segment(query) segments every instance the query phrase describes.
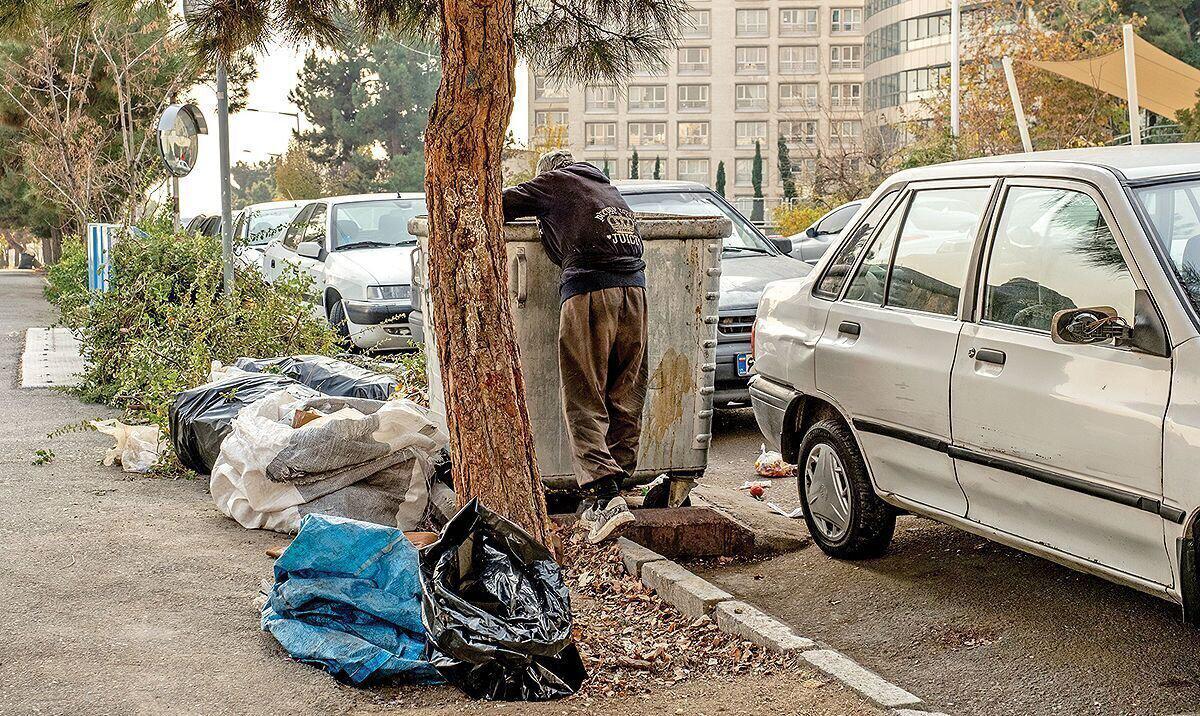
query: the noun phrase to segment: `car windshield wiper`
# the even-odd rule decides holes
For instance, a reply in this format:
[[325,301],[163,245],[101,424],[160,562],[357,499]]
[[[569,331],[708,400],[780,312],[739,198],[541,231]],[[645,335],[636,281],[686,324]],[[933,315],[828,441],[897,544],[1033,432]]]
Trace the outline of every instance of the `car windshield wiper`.
[[359,241],[342,245],[337,248],[342,249],[361,248],[386,247],[396,245],[391,243],[378,241]]
[[771,255],[769,254],[773,253],[766,249],[758,247],[751,247],[739,245],[733,245],[731,246],[723,246],[723,251],[740,251],[758,253]]

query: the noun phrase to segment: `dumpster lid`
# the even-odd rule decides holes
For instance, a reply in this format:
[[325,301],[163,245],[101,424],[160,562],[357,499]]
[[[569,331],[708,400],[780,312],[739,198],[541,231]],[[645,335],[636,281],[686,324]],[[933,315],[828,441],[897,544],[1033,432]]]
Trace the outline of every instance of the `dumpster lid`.
[[[643,240],[692,239],[723,239],[732,232],[732,222],[726,217],[713,217],[641,212],[635,212],[638,224],[638,230]],[[505,237],[507,242],[539,241],[541,237],[536,221],[531,218],[505,224]],[[423,215],[409,219],[408,230],[411,235],[421,237],[428,236],[428,217]]]

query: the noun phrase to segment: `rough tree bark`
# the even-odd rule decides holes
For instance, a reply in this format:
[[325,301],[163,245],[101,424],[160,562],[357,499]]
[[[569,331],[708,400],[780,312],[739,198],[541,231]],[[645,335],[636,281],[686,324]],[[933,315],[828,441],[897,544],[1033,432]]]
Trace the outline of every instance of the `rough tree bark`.
[[429,279],[445,395],[455,487],[460,504],[477,497],[483,504],[518,523],[545,546],[552,543],[526,402],[525,389],[510,312],[507,266],[503,236],[501,154],[515,94],[514,1],[510,0],[441,0],[441,80],[425,134],[427,164],[425,182],[429,216]]

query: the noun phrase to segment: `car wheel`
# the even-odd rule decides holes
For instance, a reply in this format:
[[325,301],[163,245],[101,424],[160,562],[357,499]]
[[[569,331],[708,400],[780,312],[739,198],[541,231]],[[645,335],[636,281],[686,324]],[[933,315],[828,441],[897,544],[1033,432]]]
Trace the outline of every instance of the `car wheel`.
[[337,335],[338,339],[338,343],[345,351],[354,352],[356,348],[350,335],[349,326],[344,305],[338,296],[329,312],[329,320]]
[[804,508],[804,517],[813,540],[824,552],[836,558],[855,559],[879,556],[887,549],[894,532],[896,515],[894,509],[875,494],[869,475],[854,438],[848,427],[840,420],[828,419],[812,425],[806,433],[799,452],[798,478],[800,498]]

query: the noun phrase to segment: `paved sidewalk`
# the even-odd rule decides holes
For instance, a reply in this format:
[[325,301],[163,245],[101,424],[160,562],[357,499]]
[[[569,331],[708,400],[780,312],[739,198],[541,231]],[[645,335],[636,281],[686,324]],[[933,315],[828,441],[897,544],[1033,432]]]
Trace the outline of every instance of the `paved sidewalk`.
[[21,357],[21,388],[34,388],[65,387],[78,384],[84,364],[80,351],[80,343],[67,328],[60,327],[29,327],[25,334],[25,345]]

